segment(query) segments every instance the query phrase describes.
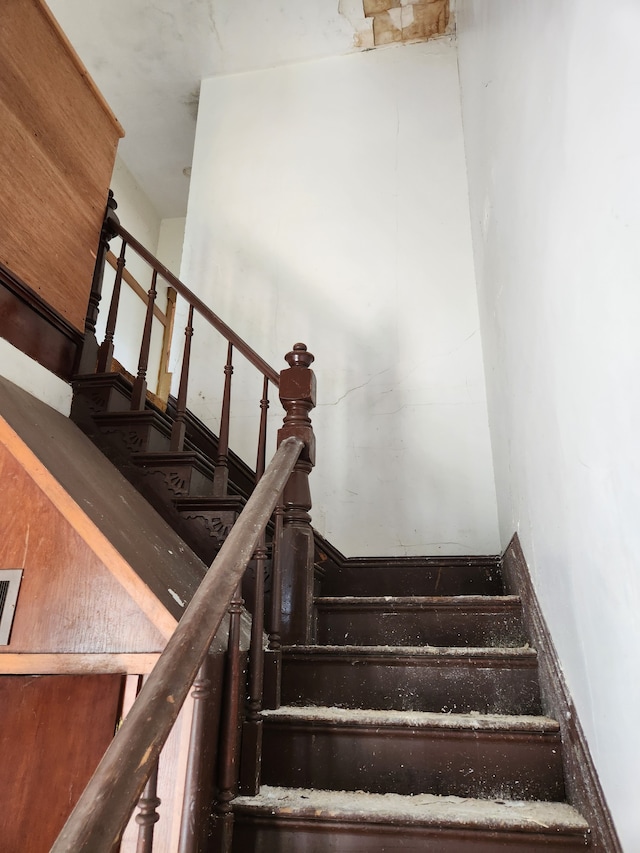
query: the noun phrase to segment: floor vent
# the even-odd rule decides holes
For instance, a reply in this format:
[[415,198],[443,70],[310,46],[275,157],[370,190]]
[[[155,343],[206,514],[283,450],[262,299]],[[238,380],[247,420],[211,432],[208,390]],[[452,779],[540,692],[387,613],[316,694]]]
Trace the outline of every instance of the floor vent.
[[8,645],[20,585],[22,577],[22,569],[6,569],[0,571],[0,645]]

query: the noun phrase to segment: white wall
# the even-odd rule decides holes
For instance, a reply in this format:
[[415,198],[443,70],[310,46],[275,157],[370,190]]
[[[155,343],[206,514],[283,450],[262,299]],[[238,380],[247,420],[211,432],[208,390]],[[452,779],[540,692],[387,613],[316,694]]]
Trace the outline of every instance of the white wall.
[[640,850],[640,812],[637,805],[640,689],[640,442],[637,435],[640,422],[640,194],[640,54],[637,48],[640,6],[631,0],[615,0],[605,8],[594,0],[557,0],[553,3],[461,0],[458,13],[459,53],[474,240],[502,543],[517,529],[598,770],[626,851]]
[[6,378],[37,398],[65,415],[69,414],[71,406],[72,392],[71,386],[5,340],[0,337],[0,373]]
[[[312,476],[313,524],[348,555],[496,552],[498,547],[496,510],[471,247],[455,47],[445,40],[206,80],[202,86],[182,270],[185,282],[277,369],[284,367],[283,354],[299,339],[316,355],[319,399],[313,418],[318,438],[318,464]],[[192,407],[215,425],[221,386],[212,339],[196,332],[194,345],[206,367],[193,383]],[[257,428],[244,404],[235,407],[252,438]],[[254,457],[236,426],[231,445]],[[258,383],[251,390],[251,410],[257,413]]]

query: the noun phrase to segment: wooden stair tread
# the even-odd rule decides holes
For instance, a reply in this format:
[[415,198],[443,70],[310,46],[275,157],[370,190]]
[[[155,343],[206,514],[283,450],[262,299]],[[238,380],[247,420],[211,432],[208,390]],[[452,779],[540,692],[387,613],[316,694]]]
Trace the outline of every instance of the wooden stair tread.
[[564,803],[541,801],[501,801],[422,794],[410,796],[397,794],[374,794],[357,791],[330,791],[262,786],[259,795],[252,797],[238,797],[233,804],[234,811],[255,812],[327,821],[352,822],[390,823],[396,825],[416,825],[444,827],[458,827],[526,832],[530,831],[582,835],[588,831],[588,824],[576,810]]
[[512,659],[530,662],[537,661],[537,652],[529,646],[507,647],[444,647],[424,645],[420,646],[362,645],[298,645],[296,646],[282,646],[282,652],[287,658],[305,656],[314,658],[331,657],[337,658],[354,657],[391,659],[410,658],[415,660],[435,658],[471,660],[487,660],[494,659],[498,661]]
[[351,609],[361,608],[374,609],[409,609],[470,607],[482,609],[505,607],[518,607],[521,603],[520,597],[513,595],[465,595],[443,596],[417,596],[321,596],[314,599],[315,605],[320,608]]
[[353,709],[324,706],[282,706],[278,709],[266,710],[262,712],[265,720],[272,720],[302,723],[320,723],[349,726],[387,726],[417,729],[430,729],[472,731],[536,733],[557,733],[560,729],[557,721],[541,715],[511,715],[471,713],[465,714],[450,714],[420,711],[403,711],[364,709]]

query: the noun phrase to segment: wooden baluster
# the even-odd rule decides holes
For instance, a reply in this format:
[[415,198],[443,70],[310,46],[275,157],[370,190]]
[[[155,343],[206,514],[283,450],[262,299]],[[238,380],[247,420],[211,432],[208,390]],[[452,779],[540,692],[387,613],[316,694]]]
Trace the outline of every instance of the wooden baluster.
[[281,648],[282,586],[282,578],[281,565],[283,522],[284,508],[281,496],[274,513],[274,533],[272,545],[271,605],[270,610],[268,651],[265,657],[264,688],[264,707],[275,709],[280,707],[281,664],[282,656]]
[[280,399],[286,411],[282,427],[278,433],[278,445],[288,436],[296,436],[306,443],[284,490],[284,509],[281,566],[281,589],[287,590],[287,596],[282,596],[281,617],[281,639],[288,644],[309,644],[313,639],[314,540],[309,511],[312,507],[309,485],[309,475],[315,463],[315,439],[309,413],[316,403],[316,387],[315,376],[309,365],[315,360],[304,344],[297,343],[285,358],[290,367],[280,373]]
[[158,762],[156,762],[138,804],[139,812],[134,819],[139,826],[136,853],[152,853],[153,847],[153,840],[155,823],[159,820],[158,808],[162,802],[157,796]]
[[127,243],[123,240],[119,257],[118,257],[116,274],[113,289],[109,312],[107,320],[105,338],[98,352],[97,373],[106,373],[111,371],[114,348],[113,344],[121,289],[122,276],[125,265],[125,255]]
[[218,454],[214,473],[213,496],[220,497],[227,495],[228,473],[229,422],[230,418],[231,384],[233,371],[232,357],[233,353],[233,345],[228,343],[227,360],[224,370],[225,378],[218,445]]
[[[242,737],[242,759],[240,781],[240,789],[243,794],[252,796],[258,793],[260,776],[263,730],[261,713],[263,700],[264,670],[264,651],[263,644],[264,622],[264,583],[267,553],[265,532],[263,529],[253,556],[255,567],[254,592],[249,665],[249,692],[246,718],[243,724]],[[267,429],[268,391],[268,380],[265,376],[263,384],[263,392],[260,404],[261,411],[256,469],[256,484],[260,479],[265,471]]]
[[194,308],[190,304],[187,324],[185,330],[185,341],[176,411],[176,415],[173,423],[170,444],[170,451],[182,451],[184,444],[184,440],[186,428],[186,408],[191,349],[191,341],[193,334],[193,318]]
[[101,230],[100,239],[97,253],[85,323],[85,332],[82,350],[76,372],[80,374],[93,373],[96,369],[99,348],[95,333],[101,298],[106,258],[109,248],[109,242],[115,235],[115,228],[120,222],[115,212],[117,205],[112,190],[109,191],[106,211]]
[[194,682],[192,696],[194,700],[183,803],[178,853],[197,853],[203,848],[208,832],[213,779],[209,762],[212,757],[210,740],[212,736],[209,726],[211,716],[209,712],[211,699],[213,695],[213,684],[210,672],[212,659],[207,655]]
[[233,815],[231,803],[236,794],[238,779],[238,765],[240,725],[240,703],[243,684],[240,654],[240,624],[243,602],[241,595],[241,584],[238,584],[228,611],[230,617],[222,717],[220,746],[219,787],[216,811],[216,832],[217,850],[221,853],[230,853],[233,828]]
[[132,387],[131,410],[133,411],[145,409],[147,384],[146,380],[153,324],[153,315],[156,297],[157,272],[154,268],[152,276],[151,286],[148,292],[148,300],[138,365],[137,375]]

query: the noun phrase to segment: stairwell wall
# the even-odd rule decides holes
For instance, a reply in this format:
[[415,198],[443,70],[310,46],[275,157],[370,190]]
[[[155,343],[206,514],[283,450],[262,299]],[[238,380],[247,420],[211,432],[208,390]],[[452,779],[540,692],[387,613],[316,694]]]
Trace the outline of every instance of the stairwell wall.
[[[272,365],[284,368],[283,354],[299,339],[316,355],[319,401],[312,415],[318,436],[318,464],[312,476],[313,524],[347,555],[497,552],[498,542],[495,499],[470,236],[455,46],[446,39],[206,80],[202,84],[181,278]],[[222,385],[222,357],[210,335],[195,330],[191,407],[215,428]],[[235,399],[231,446],[253,462],[260,388],[258,381]],[[281,417],[278,401],[272,404],[274,428]],[[243,369],[240,363],[233,381],[242,388]]]
[[602,15],[602,5],[592,0],[563,0],[553,3],[465,0],[458,3],[459,60],[475,254],[502,545],[517,531],[597,769],[625,850],[640,850],[640,815],[635,798],[640,737],[636,716],[640,701],[639,667],[640,549],[640,448],[637,437],[640,408],[638,384],[640,299],[640,204],[637,190],[640,180],[640,61],[635,36],[640,26],[640,9],[636,3],[617,0]]

